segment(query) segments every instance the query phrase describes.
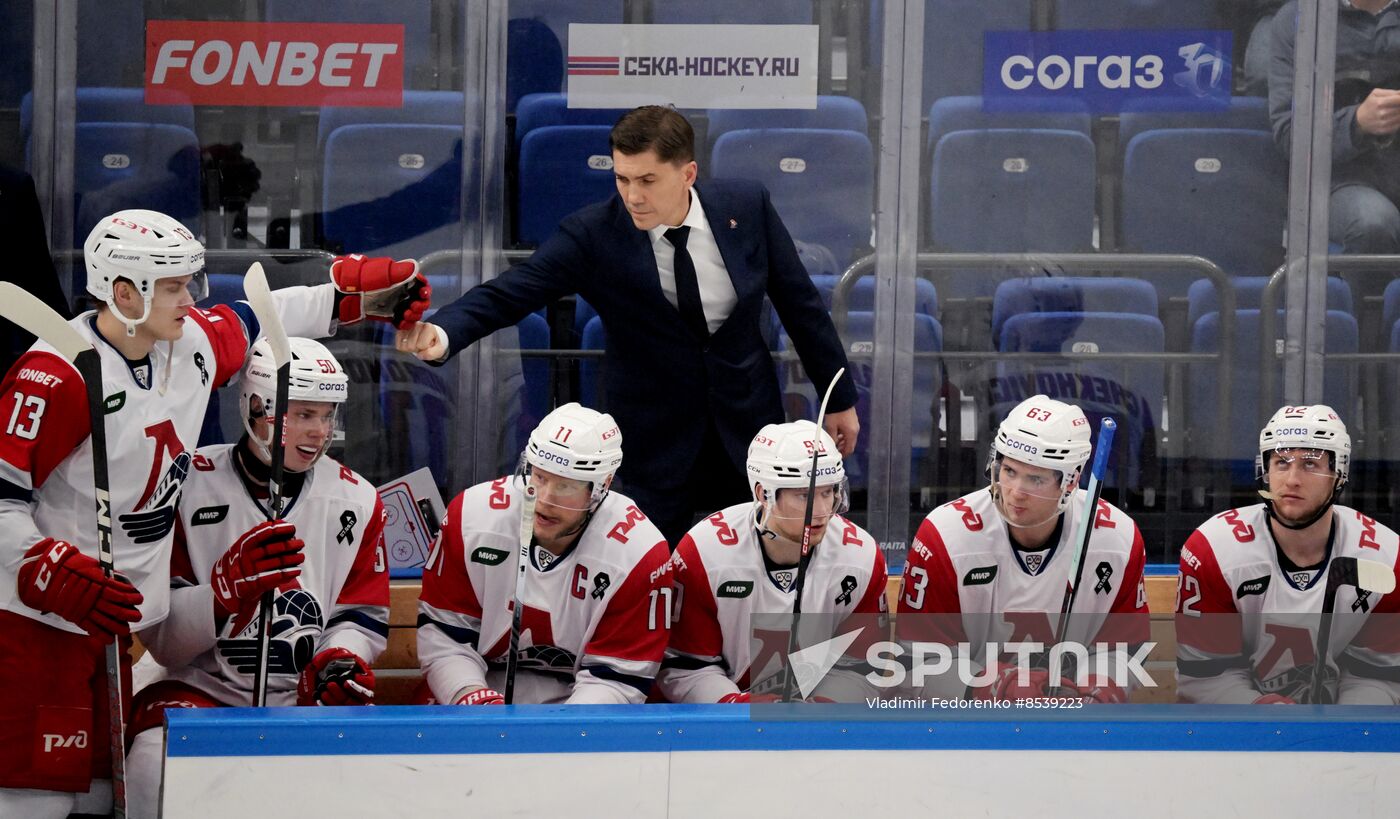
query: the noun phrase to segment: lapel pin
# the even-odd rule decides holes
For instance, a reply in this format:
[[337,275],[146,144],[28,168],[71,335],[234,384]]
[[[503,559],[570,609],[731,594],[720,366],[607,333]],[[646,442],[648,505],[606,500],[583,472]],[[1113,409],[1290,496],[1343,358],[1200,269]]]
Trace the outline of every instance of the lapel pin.
[[738,225],[737,219],[732,218],[728,220],[729,228],[732,229],[736,229]]

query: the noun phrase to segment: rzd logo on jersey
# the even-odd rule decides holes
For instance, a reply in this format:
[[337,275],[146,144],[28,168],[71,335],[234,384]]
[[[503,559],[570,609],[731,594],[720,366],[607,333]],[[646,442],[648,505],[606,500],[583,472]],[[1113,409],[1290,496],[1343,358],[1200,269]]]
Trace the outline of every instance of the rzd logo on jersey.
[[43,735],[44,753],[50,753],[54,748],[63,749],[73,748],[80,749],[88,747],[88,732],[84,730],[68,735],[47,733]]
[[[297,586],[281,592],[275,599],[273,617],[269,629],[268,668],[271,675],[297,675],[310,661],[324,626],[324,617],[320,604],[310,592]],[[219,663],[230,677],[237,675],[250,676],[257,670],[258,632],[259,627],[258,600],[249,602],[242,611],[228,622],[218,642]]]

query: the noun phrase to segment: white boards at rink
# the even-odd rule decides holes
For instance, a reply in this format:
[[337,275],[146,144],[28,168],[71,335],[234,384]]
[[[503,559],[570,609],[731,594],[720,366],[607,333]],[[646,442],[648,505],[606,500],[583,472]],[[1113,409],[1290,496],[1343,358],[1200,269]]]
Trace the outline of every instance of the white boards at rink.
[[895,721],[853,706],[654,706],[567,706],[220,709],[168,711],[164,812],[165,819],[275,817],[604,817],[618,819],[713,817],[1134,817],[1394,817],[1400,801],[1400,708],[1324,706],[1104,706],[1075,712],[938,710]]

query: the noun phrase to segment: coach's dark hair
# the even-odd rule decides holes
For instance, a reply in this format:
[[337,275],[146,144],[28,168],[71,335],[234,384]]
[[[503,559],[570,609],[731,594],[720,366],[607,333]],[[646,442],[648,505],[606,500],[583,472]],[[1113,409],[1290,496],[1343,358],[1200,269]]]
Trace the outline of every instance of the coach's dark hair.
[[668,106],[649,105],[636,108],[623,115],[612,128],[609,139],[610,149],[629,156],[640,154],[648,150],[654,151],[660,160],[667,162],[688,162],[693,160],[695,155],[695,141],[693,128],[686,118],[673,108]]

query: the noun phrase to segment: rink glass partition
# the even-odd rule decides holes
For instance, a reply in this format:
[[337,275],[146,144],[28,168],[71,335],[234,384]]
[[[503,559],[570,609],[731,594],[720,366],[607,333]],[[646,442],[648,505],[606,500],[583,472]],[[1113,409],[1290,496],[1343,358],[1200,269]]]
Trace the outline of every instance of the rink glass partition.
[[[1327,257],[1327,163],[1307,164],[1313,122],[1325,117],[1308,87],[1295,89],[1292,157],[1275,148],[1266,101],[1246,93],[1242,60],[1255,20],[1222,16],[1210,0],[1011,0],[684,2],[669,0],[340,2],[152,0],[121,4],[8,2],[0,71],[0,160],[35,177],[64,287],[76,297],[83,289],[79,245],[96,211],[137,205],[167,209],[207,239],[218,299],[239,296],[241,272],[260,259],[277,285],[318,281],[337,251],[418,256],[441,304],[527,254],[571,208],[611,193],[605,135],[617,112],[566,107],[570,77],[569,24],[816,25],[817,107],[797,110],[685,109],[697,127],[700,176],[735,174],[763,179],[839,325],[861,394],[861,451],[846,464],[855,491],[852,517],[884,544],[895,572],[917,523],[930,508],[979,487],[994,423],[1021,397],[1041,391],[1117,418],[1122,428],[1104,496],[1138,521],[1152,562],[1173,564],[1189,531],[1214,512],[1255,500],[1252,457],[1258,426],[1280,403],[1330,402],[1348,424],[1355,450],[1346,502],[1395,527],[1400,296],[1395,259]],[[341,457],[378,484],[428,465],[445,497],[512,468],[525,434],[551,405],[578,399],[597,404],[603,329],[588,306],[566,298],[435,369],[387,351],[376,328],[345,330],[331,346],[355,379]],[[392,26],[402,39],[400,107],[261,104],[251,89],[244,104],[147,104],[149,21]],[[1066,50],[1097,41],[1144,54],[1175,32],[1199,33],[1195,75],[1172,63],[1161,71],[1169,89],[1192,83],[1217,106],[1188,111],[1138,94],[1047,94],[1008,106],[1006,85],[1034,75],[987,58],[1024,40]],[[770,335],[790,418],[811,416],[817,397],[775,320]],[[1324,35],[1331,0],[1304,0],[1297,61],[1329,77],[1334,51]],[[239,432],[223,395],[222,436]],[[1213,54],[1223,61],[1225,88],[1213,86]]]

